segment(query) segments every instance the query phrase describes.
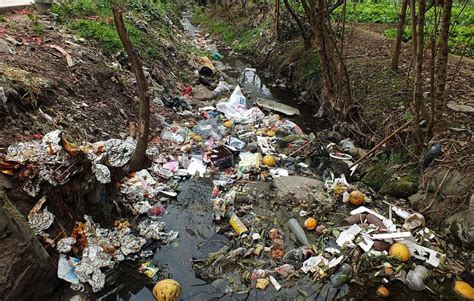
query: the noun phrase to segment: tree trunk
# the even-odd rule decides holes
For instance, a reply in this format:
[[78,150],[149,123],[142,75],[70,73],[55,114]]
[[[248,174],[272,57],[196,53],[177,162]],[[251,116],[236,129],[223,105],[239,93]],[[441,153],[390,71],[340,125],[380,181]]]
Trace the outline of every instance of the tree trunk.
[[400,54],[404,29],[405,24],[407,7],[408,3],[408,0],[402,0],[402,4],[399,16],[399,20],[397,30],[397,35],[394,53],[393,55],[391,67],[392,70],[396,70],[398,69],[399,59]]
[[452,6],[452,0],[444,0],[443,13],[441,17],[441,21],[437,55],[437,73],[435,98],[436,104],[434,128],[434,134],[439,135],[444,129],[444,125],[443,114],[445,110],[447,100],[446,89],[447,68],[448,56],[448,40]]
[[414,62],[417,51],[417,44],[416,40],[417,34],[417,23],[416,18],[417,20],[416,13],[416,0],[409,0],[410,2],[410,17],[411,21],[412,37],[412,51],[413,55],[412,58],[412,62]]
[[300,32],[304,41],[304,44],[305,50],[309,50],[311,47],[311,45],[312,33],[307,33],[303,23],[296,13],[295,12],[289,3],[288,0],[283,0],[286,7],[290,14],[297,24],[300,30]]
[[57,276],[55,263],[53,263],[46,250],[33,232],[30,226],[23,215],[18,211],[13,203],[12,204],[0,185],[0,265],[1,269],[0,278],[0,292],[2,300],[51,300],[54,294],[59,288],[61,284]]
[[280,20],[280,0],[275,0],[274,15],[275,22],[274,25],[274,30],[276,39],[279,40],[281,39],[281,35]]
[[113,15],[118,34],[126,52],[131,65],[132,71],[136,77],[137,85],[137,92],[139,99],[139,125],[137,142],[137,146],[131,157],[130,166],[130,171],[136,171],[143,168],[145,160],[145,155],[148,143],[150,116],[150,103],[148,93],[148,85],[143,71],[142,64],[128,36],[122,15],[121,9],[118,4],[114,4],[113,9]]
[[421,131],[419,127],[421,107],[423,105],[422,101],[423,96],[422,85],[423,58],[424,48],[424,21],[426,4],[425,0],[419,0],[419,11],[417,21],[417,34],[412,42],[417,45],[413,49],[417,51],[414,53],[415,61],[414,92],[413,99],[414,129],[417,137],[421,142]]
[[349,77],[341,53],[337,46],[335,38],[333,33],[329,26],[329,17],[325,0],[310,0],[308,5],[308,0],[302,0],[302,4],[311,26],[317,48],[320,64],[323,82],[321,96],[322,104],[317,116],[322,116],[323,106],[328,102],[334,115],[339,115],[340,118],[346,118],[353,107],[352,97]]

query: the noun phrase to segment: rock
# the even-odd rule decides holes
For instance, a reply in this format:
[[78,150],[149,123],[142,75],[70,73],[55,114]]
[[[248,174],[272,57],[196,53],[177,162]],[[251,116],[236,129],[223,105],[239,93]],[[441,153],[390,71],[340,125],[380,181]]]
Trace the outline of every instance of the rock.
[[204,86],[202,85],[197,85],[193,90],[192,95],[194,98],[195,99],[201,101],[210,100],[214,98],[212,91],[211,91]]
[[406,198],[412,195],[417,191],[418,185],[417,183],[410,181],[405,178],[401,178],[399,179],[386,181],[382,186],[380,190],[381,193],[390,195],[399,198]]
[[315,198],[313,199],[321,200],[321,195],[324,194],[324,183],[316,179],[304,177],[294,176],[289,176],[287,177],[283,177],[277,178],[273,180],[272,185],[275,189],[279,198],[285,198],[290,197],[299,200],[311,200],[310,194]]
[[421,210],[421,209],[426,207],[431,201],[433,197],[433,194],[429,193],[425,194],[424,192],[420,191],[419,191],[414,194],[408,197],[408,200],[413,208],[416,210]]
[[388,180],[389,176],[385,173],[386,167],[383,163],[378,163],[378,164],[371,166],[363,177],[362,182],[377,190],[380,190],[384,183]]
[[8,199],[5,193],[0,188],[0,266],[2,271],[0,274],[0,295],[2,300],[47,300],[58,287],[59,280],[56,276],[56,272],[57,268],[53,265],[47,252],[35,236],[25,219]]
[[244,185],[243,190],[244,195],[252,195],[257,196],[262,194],[266,194],[271,188],[271,183],[269,182],[265,182],[259,181],[257,182],[251,182]]
[[10,189],[8,188],[12,188],[12,185],[9,178],[5,175],[0,173],[0,189],[5,188]]
[[445,222],[444,232],[451,237],[460,242],[462,246],[470,250],[474,249],[474,208],[471,208],[460,212],[448,218]]
[[6,53],[8,54],[12,50],[10,43],[9,43],[5,40],[4,39],[0,39],[0,53]]
[[[428,187],[427,187],[429,192],[436,192],[439,186],[443,183],[441,187],[438,192],[444,195],[450,195],[467,194],[473,190],[474,175],[470,174],[463,174],[456,170],[450,170],[447,168],[437,168],[429,171],[429,172],[425,178],[429,178]],[[450,173],[446,176],[447,171]],[[442,182],[445,177],[444,183]]]

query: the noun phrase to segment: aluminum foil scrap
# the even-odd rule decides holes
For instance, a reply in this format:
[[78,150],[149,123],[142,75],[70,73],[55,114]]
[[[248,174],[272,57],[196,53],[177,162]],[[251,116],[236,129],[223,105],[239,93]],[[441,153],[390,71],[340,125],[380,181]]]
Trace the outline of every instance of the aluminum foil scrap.
[[110,166],[115,167],[121,167],[129,162],[132,154],[136,147],[136,141],[131,138],[127,138],[127,140],[113,139],[108,140],[104,142],[105,149],[107,154],[107,162]]
[[17,144],[12,145],[8,147],[7,152],[5,159],[8,161],[18,162],[19,163],[24,164],[28,162],[53,162],[57,160],[57,156],[52,156],[59,153],[63,148],[59,145],[61,134],[61,130],[56,130],[46,134],[41,141],[37,140],[26,142],[21,142]]
[[146,238],[150,239],[154,239],[160,241],[165,244],[166,244],[174,240],[179,236],[179,232],[175,231],[171,231],[167,232],[164,231],[165,223],[158,221],[149,219],[145,219],[139,223],[138,227],[140,235]]
[[121,238],[121,247],[120,249],[125,256],[126,256],[133,253],[139,252],[141,248],[146,242],[145,238],[139,237],[138,237],[132,234],[128,234]]
[[136,215],[144,214],[148,212],[148,210],[152,208],[152,207],[148,201],[139,201],[137,202],[132,204],[131,206],[132,212]]
[[60,239],[57,243],[56,249],[61,253],[67,253],[71,251],[72,247],[72,245],[76,243],[76,239],[72,237],[67,237]]
[[107,166],[106,166],[102,164],[94,164],[92,168],[93,173],[95,174],[96,178],[100,183],[105,184],[110,183],[111,181],[111,175],[110,171]]
[[54,215],[45,208],[42,212],[38,213],[34,213],[29,221],[28,221],[31,228],[32,228],[36,235],[37,235],[41,234],[51,226],[54,220]]

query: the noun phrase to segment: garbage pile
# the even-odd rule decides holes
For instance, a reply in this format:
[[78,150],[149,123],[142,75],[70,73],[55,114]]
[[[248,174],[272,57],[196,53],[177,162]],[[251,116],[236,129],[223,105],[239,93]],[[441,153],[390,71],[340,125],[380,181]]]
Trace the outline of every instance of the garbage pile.
[[[84,221],[77,221],[69,236],[63,228],[63,237],[56,241],[50,238],[48,231],[55,221],[55,215],[47,209],[48,198],[43,195],[29,213],[28,221],[34,232],[55,247],[59,254],[58,269],[58,277],[69,282],[74,290],[85,290],[85,284],[89,285],[94,293],[100,291],[105,285],[106,272],[125,260],[133,260],[144,259],[153,255],[158,246],[169,243],[178,237],[178,232],[165,230],[166,224],[159,219],[167,212],[157,197],[160,192],[166,193],[166,185],[158,183],[145,169],[129,175],[122,180],[119,186],[119,201],[125,207],[129,208],[134,218],[133,223],[125,219],[116,220],[112,228],[105,228],[94,222],[90,216],[84,214]],[[111,169],[124,166],[129,162],[136,143],[131,137],[125,140],[113,139],[83,145],[79,147],[73,145],[64,138],[60,130],[56,130],[36,139],[16,144],[9,147],[0,166],[1,171],[6,174],[15,175],[23,182],[23,191],[32,197],[40,196],[43,192],[42,187],[49,185],[53,186],[64,185],[74,176],[89,168],[95,176],[98,183],[105,184],[112,182]],[[156,147],[152,146],[147,150],[150,156],[158,152]]]
[[[374,277],[372,281],[381,283],[376,293],[386,298],[390,293],[386,285],[395,281],[403,282],[409,289],[417,291],[434,290],[424,284],[437,272],[450,269],[446,264],[445,243],[439,235],[427,228],[423,215],[388,203],[381,207],[389,216],[380,213],[379,209],[370,209],[370,205],[376,203],[370,199],[370,190],[363,194],[357,186],[349,184],[345,176],[325,178],[325,193],[313,202],[327,204],[327,209],[346,208],[348,216],[337,225],[325,216],[326,224],[318,224],[318,214],[327,212],[318,212],[312,204],[306,204],[306,209],[288,214],[287,223],[264,223],[273,219],[274,213],[256,214],[251,201],[246,200],[245,183],[249,181],[265,181],[292,176],[306,176],[313,175],[301,151],[312,146],[318,142],[314,135],[305,135],[297,125],[277,114],[266,114],[257,107],[249,107],[238,85],[229,99],[200,109],[205,119],[198,122],[188,131],[177,128],[174,132],[180,136],[169,141],[184,144],[182,150],[188,152],[202,169],[200,175],[206,170],[203,166],[208,165],[214,178],[214,189],[210,205],[217,234],[209,238],[202,248],[206,254],[198,254],[194,259],[195,272],[202,278],[210,282],[219,279],[228,279],[226,291],[241,291],[246,287],[264,290],[271,284],[276,291],[284,287],[293,287],[298,279],[305,277],[320,281],[327,279],[332,287],[339,288],[349,281],[364,281],[363,277]],[[356,147],[352,141],[345,139],[338,144],[326,145],[330,158],[347,163],[352,175],[357,169],[353,157],[362,157],[365,151]],[[196,144],[200,145],[200,158],[196,156]],[[371,268],[364,271],[362,265]],[[284,199],[275,200],[283,204]],[[288,209],[294,209],[294,202]]]
[[[174,161],[161,160],[157,174],[162,177],[173,178],[185,175],[212,176],[214,187],[209,206],[217,232],[200,248],[206,250],[196,255],[193,262],[196,273],[203,279],[211,282],[217,279],[228,279],[226,291],[242,291],[244,287],[264,290],[271,284],[277,292],[280,288],[294,286],[298,279],[305,277],[320,281],[328,279],[331,286],[337,288],[365,273],[360,270],[364,261],[372,261],[370,272],[376,275],[382,286],[379,290],[380,296],[388,296],[389,292],[385,285],[392,281],[402,281],[412,290],[421,291],[426,290],[425,281],[434,269],[445,268],[446,256],[442,248],[444,244],[439,236],[427,228],[423,215],[389,204],[384,208],[388,213],[388,217],[366,206],[374,203],[368,195],[349,183],[344,175],[326,177],[324,185],[325,191],[303,206],[294,204],[300,200],[277,199],[281,207],[288,207],[287,223],[270,222],[276,215],[270,210],[265,213],[257,213],[244,188],[247,182],[273,181],[287,177],[313,175],[301,152],[306,148],[313,148],[318,141],[314,134],[306,135],[297,124],[277,114],[266,114],[257,107],[249,107],[240,87],[237,86],[229,99],[220,100],[215,106],[206,106],[199,109],[203,119],[183,125],[173,124],[162,132],[161,138],[171,144],[167,156],[178,156]],[[330,157],[346,163],[353,174],[358,166],[353,166],[353,156],[362,156],[363,150],[355,147],[352,141],[345,139],[339,145],[331,144],[325,146]],[[354,209],[337,225],[325,218],[327,223],[318,224],[318,214],[325,214],[340,207]],[[314,210],[321,204],[326,204],[326,212]],[[293,212],[296,207],[306,209]]]

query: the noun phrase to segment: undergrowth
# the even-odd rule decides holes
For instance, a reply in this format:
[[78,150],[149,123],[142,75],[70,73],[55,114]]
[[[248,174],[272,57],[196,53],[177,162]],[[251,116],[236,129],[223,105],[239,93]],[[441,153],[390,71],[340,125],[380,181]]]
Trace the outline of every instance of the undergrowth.
[[[99,47],[103,49],[104,53],[108,55],[116,54],[123,49],[122,45],[113,22],[112,9],[112,5],[110,1],[106,0],[66,0],[53,6],[51,12],[57,21],[64,23],[66,27],[79,36],[91,40],[96,41]],[[138,0],[127,0],[124,15],[127,31],[132,42],[143,58],[148,59],[158,58],[159,50],[159,44],[160,38],[164,37],[172,39],[172,25],[179,21],[179,17],[180,1],[176,1],[165,4],[160,1],[156,2],[149,2]]]

